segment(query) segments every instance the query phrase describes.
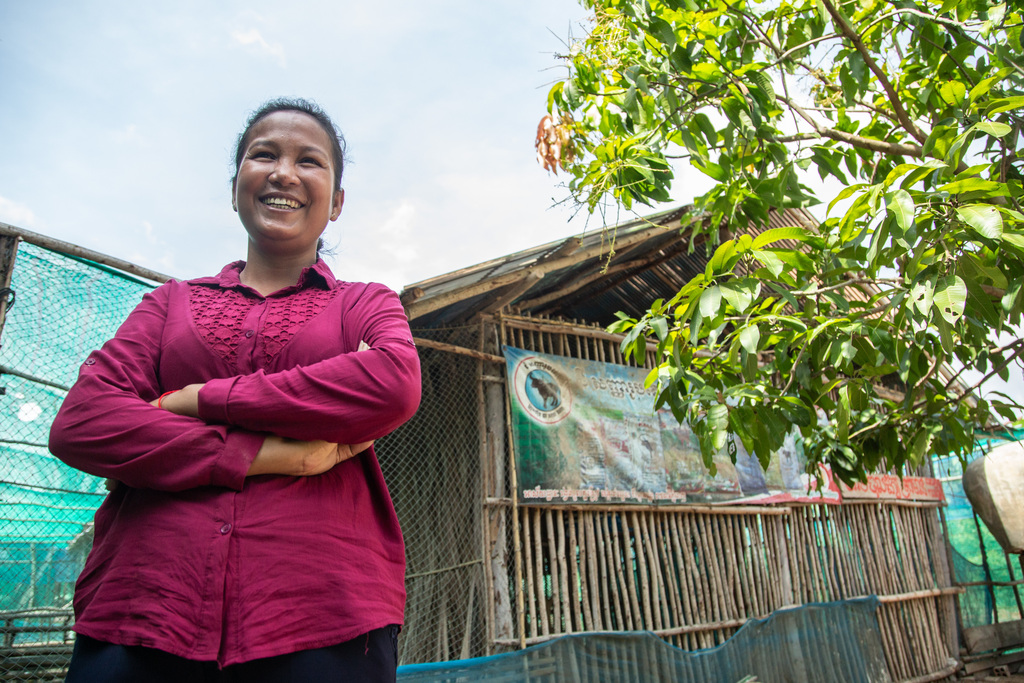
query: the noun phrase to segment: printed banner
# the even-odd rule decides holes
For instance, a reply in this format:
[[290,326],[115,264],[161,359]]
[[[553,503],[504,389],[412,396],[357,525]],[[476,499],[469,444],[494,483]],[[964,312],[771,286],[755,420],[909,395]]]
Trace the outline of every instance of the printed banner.
[[738,439],[734,440],[735,464],[727,448],[715,456],[716,473],[713,477],[703,465],[697,440],[688,426],[679,424],[669,411],[654,411],[655,389],[643,389],[647,371],[637,368],[537,353],[506,346],[505,353],[520,499],[526,502],[577,503],[768,503],[802,501],[839,502],[839,492],[828,471],[822,471],[823,491],[819,494],[816,478],[807,475],[800,441],[791,438],[764,472],[756,458],[746,453]]

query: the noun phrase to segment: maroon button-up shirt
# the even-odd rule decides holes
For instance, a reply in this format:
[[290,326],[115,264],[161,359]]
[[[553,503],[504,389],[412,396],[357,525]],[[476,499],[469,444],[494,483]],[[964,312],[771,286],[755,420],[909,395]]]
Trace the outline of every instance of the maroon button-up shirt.
[[[167,283],[147,295],[110,341],[87,358],[52,427],[50,451],[75,468],[121,482],[96,513],[94,546],[75,590],[76,632],[104,641],[157,648],[193,660],[217,660],[222,666],[337,643],[403,619],[405,557],[400,528],[373,449],[314,477],[245,476],[266,434],[350,444],[377,439],[406,421],[417,410],[420,394],[419,361],[402,307],[395,293],[381,285],[339,282],[320,260],[303,272],[298,284],[265,297],[238,282],[243,262],[228,265],[217,277]],[[194,383],[206,383],[199,395],[200,419],[176,415],[148,404],[162,393]]]

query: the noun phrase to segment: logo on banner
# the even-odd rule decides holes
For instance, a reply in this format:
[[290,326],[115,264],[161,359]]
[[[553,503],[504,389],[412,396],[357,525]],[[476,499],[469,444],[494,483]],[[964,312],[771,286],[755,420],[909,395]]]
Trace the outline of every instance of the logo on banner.
[[529,357],[520,361],[515,367],[513,381],[517,399],[525,412],[535,421],[548,425],[557,423],[568,417],[572,404],[572,392],[565,375],[553,365],[537,357]]

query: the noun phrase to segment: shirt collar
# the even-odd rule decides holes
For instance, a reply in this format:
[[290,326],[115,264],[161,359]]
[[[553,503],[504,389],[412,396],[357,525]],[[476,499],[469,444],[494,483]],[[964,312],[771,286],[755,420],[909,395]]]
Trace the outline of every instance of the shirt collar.
[[[301,272],[296,285],[279,290],[280,293],[289,293],[310,287],[317,287],[328,290],[332,289],[336,286],[337,281],[331,270],[323,260],[318,258],[313,265],[305,267]],[[243,259],[226,265],[217,276],[197,279],[192,282],[216,284],[223,288],[237,288],[250,289],[240,282],[240,274],[246,263]]]

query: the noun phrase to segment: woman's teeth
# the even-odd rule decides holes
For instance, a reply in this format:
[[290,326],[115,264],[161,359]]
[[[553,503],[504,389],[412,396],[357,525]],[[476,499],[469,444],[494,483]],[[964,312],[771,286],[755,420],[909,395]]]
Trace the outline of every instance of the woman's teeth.
[[274,197],[270,197],[260,200],[265,204],[272,207],[278,208],[299,209],[302,205],[297,201],[285,198]]

